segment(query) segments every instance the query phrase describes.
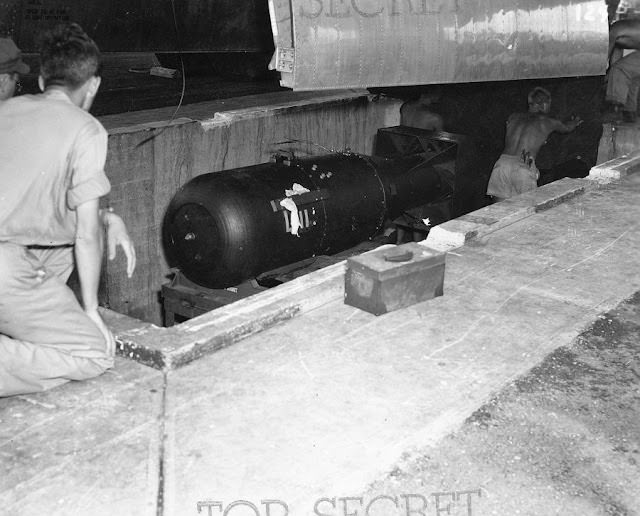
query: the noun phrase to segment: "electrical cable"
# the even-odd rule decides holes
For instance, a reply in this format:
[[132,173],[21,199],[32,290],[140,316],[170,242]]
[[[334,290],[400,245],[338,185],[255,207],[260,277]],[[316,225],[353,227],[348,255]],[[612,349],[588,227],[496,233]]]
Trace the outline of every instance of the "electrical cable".
[[332,154],[346,154],[350,152],[348,150],[342,151],[337,150],[328,148],[322,145],[312,141],[308,140],[299,139],[291,138],[287,138],[287,140],[282,141],[273,143],[276,145],[280,145],[294,143],[303,143],[315,146],[320,148]]
[[166,125],[159,131],[144,139],[135,146],[135,150],[148,142],[153,140],[164,132],[171,124],[175,118],[183,102],[186,90],[186,81],[184,61],[182,57],[182,47],[180,39],[180,35],[177,22],[177,16],[175,6],[175,0],[170,0],[172,8],[174,26],[176,37],[176,43],[178,55],[181,65],[182,85],[180,98],[176,108]]

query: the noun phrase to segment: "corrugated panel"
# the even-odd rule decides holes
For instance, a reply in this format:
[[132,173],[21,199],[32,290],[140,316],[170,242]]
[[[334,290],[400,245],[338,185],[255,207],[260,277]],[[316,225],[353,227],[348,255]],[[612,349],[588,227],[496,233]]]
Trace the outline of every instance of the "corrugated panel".
[[574,2],[567,0],[520,0],[516,2],[501,0],[271,0],[272,26],[276,26],[277,68],[282,74],[282,85],[298,90],[427,84],[598,75],[605,72],[608,37],[607,4],[601,0]]

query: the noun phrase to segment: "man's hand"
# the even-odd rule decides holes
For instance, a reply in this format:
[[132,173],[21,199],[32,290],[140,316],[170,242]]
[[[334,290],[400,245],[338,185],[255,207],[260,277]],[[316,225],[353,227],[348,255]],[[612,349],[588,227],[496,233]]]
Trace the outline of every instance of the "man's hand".
[[572,124],[572,125],[574,129],[576,128],[583,123],[583,121],[579,116],[575,115],[573,115],[569,123]]
[[122,247],[127,260],[127,274],[130,278],[135,270],[136,262],[136,255],[132,240],[130,238],[123,220],[116,214],[108,211],[104,211],[103,216],[103,221],[107,229],[107,239],[108,259],[113,260],[116,255],[116,249],[118,245]]
[[115,339],[113,335],[109,329],[106,325],[96,309],[89,310],[85,310],[85,312],[90,319],[94,322],[103,335],[106,341],[106,351],[109,357],[113,357],[115,354]]

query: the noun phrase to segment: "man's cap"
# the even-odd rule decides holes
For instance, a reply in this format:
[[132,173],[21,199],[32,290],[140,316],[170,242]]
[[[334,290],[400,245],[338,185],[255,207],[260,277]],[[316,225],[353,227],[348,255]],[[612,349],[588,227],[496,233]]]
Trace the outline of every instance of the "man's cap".
[[8,38],[0,38],[0,74],[13,73],[25,74],[30,71],[30,67],[21,60],[21,52],[12,40]]

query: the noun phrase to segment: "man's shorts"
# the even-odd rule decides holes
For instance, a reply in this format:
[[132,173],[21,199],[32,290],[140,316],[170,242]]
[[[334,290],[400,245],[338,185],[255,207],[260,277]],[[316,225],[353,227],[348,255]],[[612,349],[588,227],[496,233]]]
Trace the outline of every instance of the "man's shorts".
[[539,176],[539,172],[534,162],[529,166],[523,162],[521,158],[517,156],[502,154],[494,165],[487,189],[487,195],[503,198],[508,198],[537,188],[537,180]]

